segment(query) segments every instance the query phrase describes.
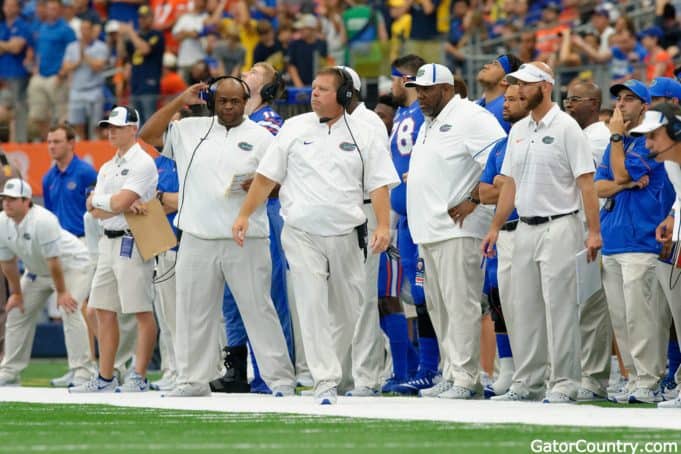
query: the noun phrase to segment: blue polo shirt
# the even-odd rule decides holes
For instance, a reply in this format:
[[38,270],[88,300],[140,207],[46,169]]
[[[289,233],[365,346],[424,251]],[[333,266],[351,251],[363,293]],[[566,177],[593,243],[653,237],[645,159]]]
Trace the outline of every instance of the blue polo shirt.
[[6,21],[0,22],[0,41],[8,41],[16,37],[23,38],[26,42],[26,46],[19,54],[5,53],[0,56],[0,78],[7,79],[28,77],[29,74],[23,63],[26,56],[27,48],[32,45],[32,34],[30,25],[22,19],[18,18],[9,26]]
[[[164,156],[160,156],[155,159],[155,164],[158,171],[158,180],[157,189],[162,192],[175,193],[179,192],[179,181],[175,161]],[[167,218],[175,233],[177,235],[177,230],[173,223],[176,212],[167,214]]]
[[[501,174],[501,170],[503,163],[507,146],[507,136],[498,141],[492,148],[488,156],[487,162],[480,179],[481,182],[492,185],[495,177]],[[515,208],[507,220],[508,221],[518,220],[518,214]]]
[[96,183],[97,173],[93,166],[74,155],[72,160],[63,173],[55,164],[42,179],[43,190],[44,206],[56,215],[62,227],[66,230],[78,237],[84,236],[83,216],[86,210],[86,200],[89,193]]
[[43,22],[39,29],[36,45],[36,52],[39,58],[39,74],[44,77],[50,77],[56,75],[60,70],[67,45],[77,39],[74,31],[63,19],[59,19],[52,23]]
[[[669,212],[662,207],[663,192],[668,185],[666,172],[663,164],[648,158],[649,151],[645,147],[645,137],[624,137],[625,156],[625,167],[634,182],[645,175],[649,176],[649,185],[642,189],[626,189],[614,195],[614,205],[611,211],[601,209],[600,218],[603,243],[602,254],[607,255],[623,253],[659,253],[660,245],[655,238],[655,229]],[[610,163],[611,147],[609,143],[606,149],[601,163],[596,170],[595,180],[615,180]]]
[[503,119],[503,106],[506,96],[502,95],[489,102],[485,102],[485,98],[481,98],[476,101],[479,105],[483,107],[495,116],[495,117],[507,134],[510,130],[511,124]]

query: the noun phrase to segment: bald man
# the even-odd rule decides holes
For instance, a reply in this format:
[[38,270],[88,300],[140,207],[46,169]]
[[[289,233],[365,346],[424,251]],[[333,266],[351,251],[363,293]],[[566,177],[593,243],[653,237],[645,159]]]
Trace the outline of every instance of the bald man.
[[[578,214],[582,197],[588,228],[586,243],[588,260],[594,261],[602,244],[598,214],[598,203],[593,181],[595,168],[589,144],[578,123],[551,100],[554,78],[551,68],[540,62],[532,62],[507,75],[508,82],[519,86],[519,95],[527,100],[530,115],[515,124],[509,133],[507,153],[501,171],[503,184],[490,230],[482,243],[482,253],[492,256],[499,231],[516,206],[520,221],[516,231],[514,252],[511,261],[512,301],[509,332],[525,334],[510,337],[516,370],[508,393],[491,399],[506,401],[541,399],[546,403],[568,403],[576,400],[581,379],[579,322],[576,289],[576,254],[584,248],[584,227]],[[547,365],[551,366],[546,384]]]

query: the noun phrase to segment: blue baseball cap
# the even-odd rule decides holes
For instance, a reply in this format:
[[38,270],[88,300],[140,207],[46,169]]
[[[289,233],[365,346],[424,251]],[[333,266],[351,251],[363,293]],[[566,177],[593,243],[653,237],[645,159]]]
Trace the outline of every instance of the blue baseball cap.
[[651,96],[649,91],[647,87],[640,81],[634,79],[630,79],[625,82],[620,84],[616,84],[610,87],[610,92],[613,96],[617,97],[621,90],[626,89],[631,91],[642,101],[646,104],[651,104]]
[[681,100],[681,83],[672,78],[664,77],[656,77],[651,82],[648,88],[651,97],[655,97],[676,98],[677,100]]
[[640,32],[639,35],[639,39],[642,39],[644,37],[654,37],[658,39],[658,40],[662,38],[664,34],[663,30],[658,26],[654,26],[647,28]]

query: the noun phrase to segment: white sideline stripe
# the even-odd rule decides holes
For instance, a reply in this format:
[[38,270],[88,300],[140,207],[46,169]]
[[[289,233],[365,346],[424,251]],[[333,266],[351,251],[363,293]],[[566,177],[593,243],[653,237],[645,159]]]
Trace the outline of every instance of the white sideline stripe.
[[479,400],[463,401],[429,398],[381,397],[339,397],[337,405],[325,406],[316,405],[311,397],[298,396],[279,398],[265,395],[247,394],[215,394],[211,397],[177,398],[162,398],[159,392],[119,394],[110,393],[92,394],[70,394],[64,389],[8,387],[0,387],[0,402],[18,402],[64,404],[102,404],[129,407],[247,413],[278,413],[400,420],[424,420],[469,423],[492,423],[603,427],[621,427],[671,429],[681,430],[681,418],[678,410],[647,408],[607,408],[590,405],[544,404],[536,402],[496,402]]

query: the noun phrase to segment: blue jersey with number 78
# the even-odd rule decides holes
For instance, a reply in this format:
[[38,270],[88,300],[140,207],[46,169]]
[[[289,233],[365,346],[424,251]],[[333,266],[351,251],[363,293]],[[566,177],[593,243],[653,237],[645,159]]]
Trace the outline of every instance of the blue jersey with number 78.
[[[400,107],[395,114],[392,132],[390,139],[391,153],[393,162],[397,172],[401,179],[404,173],[408,173],[411,152],[420,128],[424,121],[424,116],[417,101],[414,101],[409,107]],[[406,184],[402,181],[398,186],[392,189],[391,194],[391,205],[393,210],[399,214],[405,216],[407,215],[406,202]]]

